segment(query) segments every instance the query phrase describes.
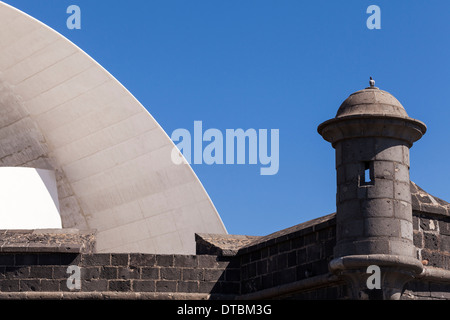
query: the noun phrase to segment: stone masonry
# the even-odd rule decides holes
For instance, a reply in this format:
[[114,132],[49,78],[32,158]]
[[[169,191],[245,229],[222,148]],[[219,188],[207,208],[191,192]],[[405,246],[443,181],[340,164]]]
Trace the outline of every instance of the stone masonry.
[[[409,179],[409,149],[426,132],[426,126],[419,121],[408,117],[402,105],[390,94],[375,87],[370,87],[352,94],[340,107],[336,116],[320,125],[318,131],[336,150],[337,193],[336,200],[337,212],[264,236],[213,234],[196,234],[196,255],[124,253],[97,253],[95,231],[80,231],[76,229],[48,230],[0,230],[0,299],[139,299],[224,300],[297,299],[312,300],[377,299],[413,300],[420,299],[450,300],[450,203],[429,194]],[[380,287],[368,287],[369,267],[380,268]]]
[[[262,237],[252,237],[228,235],[197,235],[197,255],[173,255],[96,253],[85,249],[93,246],[73,245],[75,230],[68,230],[69,241],[64,242],[59,230],[57,236],[49,230],[36,232],[28,231],[28,235],[37,233],[40,237],[32,236],[24,237],[23,231],[17,231],[17,237],[10,236],[14,231],[1,232],[9,238],[21,238],[20,245],[12,246],[11,241],[5,242],[0,251],[0,299],[187,299],[191,300],[218,299],[256,300],[261,299],[350,299],[348,285],[345,280],[329,271],[329,263],[334,257],[333,250],[336,243],[336,214],[332,214]],[[413,201],[414,242],[417,257],[424,264],[424,271],[419,277],[405,284],[401,299],[450,299],[450,216],[447,211],[449,204],[428,194],[411,182],[411,190],[418,202]],[[67,268],[73,264],[81,268],[81,288],[70,290],[67,285]],[[92,244],[93,234],[89,234],[88,243]],[[37,241],[46,245],[31,245]],[[431,197],[436,204],[426,201]],[[82,232],[81,243],[86,235]],[[49,241],[57,237],[59,241]],[[428,206],[424,212],[422,206]]]
[[[131,298],[136,299],[207,299],[225,297],[238,294],[239,290],[239,269],[234,267],[231,261],[216,256],[202,255],[113,254],[99,253],[95,254],[47,252],[48,253],[9,253],[0,255],[0,298],[25,299],[50,299],[71,298],[100,299],[117,297],[123,299]],[[67,280],[71,274],[67,272],[70,265],[75,265],[79,267],[81,272],[81,289],[70,290],[67,284]]]

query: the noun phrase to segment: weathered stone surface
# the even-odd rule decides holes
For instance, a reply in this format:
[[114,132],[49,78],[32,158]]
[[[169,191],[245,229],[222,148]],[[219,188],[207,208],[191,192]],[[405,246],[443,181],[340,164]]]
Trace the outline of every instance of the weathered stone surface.
[[389,115],[403,117],[408,117],[407,113],[399,101],[389,93],[375,87],[373,88],[368,88],[356,92],[350,95],[341,105],[336,115],[337,118],[354,115],[369,114]]
[[413,210],[443,215],[444,216],[450,216],[450,204],[447,202],[437,197],[431,195],[418,186],[418,185],[411,181],[410,186],[411,193],[412,197]]
[[229,256],[235,255],[239,249],[260,238],[256,236],[230,235],[212,234],[196,234],[196,250],[197,254],[211,254]]
[[[289,228],[279,231],[267,236],[254,238],[231,256],[217,255],[173,255],[94,253],[88,254],[80,253],[64,254],[55,252],[15,253],[0,253],[0,297],[18,298],[26,292],[54,296],[61,293],[61,298],[68,299],[65,293],[77,294],[79,298],[101,299],[115,294],[121,298],[139,299],[144,296],[148,299],[170,299],[176,295],[180,297],[184,294],[195,295],[205,294],[214,299],[229,299],[249,297],[277,297],[307,299],[314,297],[320,299],[344,299],[348,297],[345,284],[329,277],[328,264],[333,257],[336,240],[336,215],[332,214]],[[450,270],[450,259],[447,260],[450,236],[446,235],[450,221],[445,217],[438,218],[427,213],[414,211],[414,237],[423,237],[424,241],[413,241],[419,252],[418,258],[427,262],[428,266]],[[386,238],[375,240],[358,240],[349,244],[358,248],[357,255],[368,251],[389,250],[393,254],[401,253],[410,246],[404,241],[393,241]],[[430,287],[425,291],[409,285],[401,299],[422,299],[426,296],[446,300],[443,287]],[[67,269],[68,265],[78,265],[81,270],[81,290],[70,291],[67,287]],[[23,236],[30,233],[27,231],[16,231]],[[99,293],[95,296],[89,296],[90,293]],[[296,290],[289,288],[298,286]]]
[[95,252],[95,231],[82,231],[75,229],[41,229],[39,230],[0,230],[0,252],[33,252],[38,253],[42,252],[81,253]]

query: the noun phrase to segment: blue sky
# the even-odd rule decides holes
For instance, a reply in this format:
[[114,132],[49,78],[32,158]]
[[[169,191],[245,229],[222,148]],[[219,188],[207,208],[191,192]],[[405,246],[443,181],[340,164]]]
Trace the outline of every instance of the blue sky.
[[[429,131],[411,150],[411,179],[431,194],[450,201],[449,141],[450,135],[449,118],[450,24],[448,16],[450,1],[440,0],[381,1],[349,0],[344,1],[256,0],[157,0],[94,0],[6,0],[5,2],[31,15],[61,33],[94,58],[126,87],[150,112],[170,136],[173,130],[183,128],[193,132],[194,121],[201,120],[204,128],[231,129],[280,129],[279,173],[272,176],[259,175],[260,165],[193,165],[194,170],[212,199],[229,233],[234,234],[263,235],[334,212],[336,187],[333,149],[316,131],[318,124],[335,116],[340,104],[353,92],[368,86],[369,75],[375,78],[377,86],[393,94],[404,106],[411,117],[424,121]],[[381,8],[381,30],[370,30],[366,27],[367,7],[374,4]],[[78,5],[81,10],[81,30],[69,30],[66,26],[68,5]]]

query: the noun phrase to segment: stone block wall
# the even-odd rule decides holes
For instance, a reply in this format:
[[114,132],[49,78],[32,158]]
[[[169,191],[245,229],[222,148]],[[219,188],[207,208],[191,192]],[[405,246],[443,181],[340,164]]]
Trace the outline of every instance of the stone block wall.
[[[333,249],[336,243],[335,215],[322,217],[323,222],[315,220],[310,225],[304,224],[293,227],[263,238],[257,243],[240,250],[242,293],[245,296],[259,291],[288,286],[306,279],[315,279],[319,276],[329,277],[328,264],[333,257]],[[319,291],[304,288],[293,289],[290,297],[298,296],[311,297],[315,299],[323,299],[327,298],[340,299],[346,296],[345,290],[330,287],[329,289]]]
[[[0,290],[0,299],[104,299],[108,298],[131,299],[282,299],[318,299],[333,300],[349,298],[346,282],[329,271],[329,262],[333,259],[336,242],[336,215],[332,214],[262,237],[254,237],[226,235],[197,235],[199,255],[170,255],[127,253],[93,253],[94,243],[93,233],[70,230],[56,232],[46,231],[10,231],[0,232]],[[423,262],[426,272],[406,284],[402,299],[450,299],[450,216],[422,211],[414,211],[413,222],[414,242],[418,259]],[[72,273],[68,271],[69,266],[79,267],[81,285],[80,289],[68,288],[67,281]]]
[[[141,254],[105,254],[101,253],[89,254],[63,253],[0,253],[0,297],[18,298],[33,297],[32,293],[45,292],[49,298],[60,298],[75,293],[84,297],[101,298],[105,292],[112,294],[117,293],[120,297],[145,295],[149,297],[166,299],[178,294],[186,298],[196,298],[208,299],[238,294],[240,290],[239,267],[230,259],[207,255],[163,255]],[[80,270],[81,289],[68,289],[67,280],[71,274],[67,272],[70,265],[78,266]]]
[[441,268],[450,270],[450,217],[441,215],[426,214],[422,212],[414,212],[413,218],[414,238],[414,243],[417,249],[418,258],[427,266]]
[[[413,211],[414,242],[417,250],[417,256],[426,267],[436,268],[443,270],[450,270],[450,218],[444,211],[437,214]],[[402,300],[450,300],[450,282],[447,281],[443,282],[436,279],[433,281],[425,281],[422,279],[417,279],[406,284],[404,292],[402,296]]]

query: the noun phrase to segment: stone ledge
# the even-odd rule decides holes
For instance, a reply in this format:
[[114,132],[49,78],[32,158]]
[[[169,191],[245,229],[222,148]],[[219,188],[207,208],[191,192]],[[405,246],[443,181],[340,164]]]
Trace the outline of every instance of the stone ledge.
[[239,254],[245,254],[249,253],[253,251],[259,250],[265,247],[307,235],[336,225],[336,212],[328,215],[317,218],[273,233],[266,236],[257,237],[254,241],[251,242],[239,249]]
[[195,234],[196,246],[196,255],[202,254],[224,256],[228,256],[228,257],[236,255],[241,248],[253,242],[262,237],[254,236],[239,235],[217,234]]
[[235,295],[223,295],[191,293],[152,293],[130,292],[110,292],[104,291],[106,292],[7,292],[0,292],[0,300],[235,300]]
[[421,213],[429,213],[442,216],[450,216],[450,204],[447,202],[437,197],[433,196],[425,191],[416,184],[411,181],[410,186],[412,205],[412,210]]
[[312,277],[285,284],[284,284],[250,293],[244,294],[238,297],[238,299],[247,300],[272,299],[272,298],[308,290],[311,290],[315,288],[327,286],[334,284],[340,284],[345,283],[335,275],[329,273],[319,275]]
[[95,236],[96,230],[85,230],[81,231],[77,229],[38,229],[34,230],[0,230],[0,253],[90,253],[95,252],[95,247],[96,241]]
[[0,253],[83,253],[83,246],[78,244],[68,245],[70,244],[47,245],[43,245],[32,243],[23,243],[19,244],[5,244],[0,247]]
[[382,254],[370,254],[368,255],[353,255],[336,258],[329,262],[329,268],[332,273],[333,272],[343,271],[361,268],[366,268],[370,265],[374,265],[386,267],[390,267],[401,268],[406,270],[410,270],[418,275],[422,273],[424,267],[421,262],[417,259],[410,257],[396,255]]
[[446,282],[450,282],[450,270],[440,268],[430,267],[424,267],[424,268],[423,272],[419,275],[416,277],[420,279],[425,279],[429,281]]

